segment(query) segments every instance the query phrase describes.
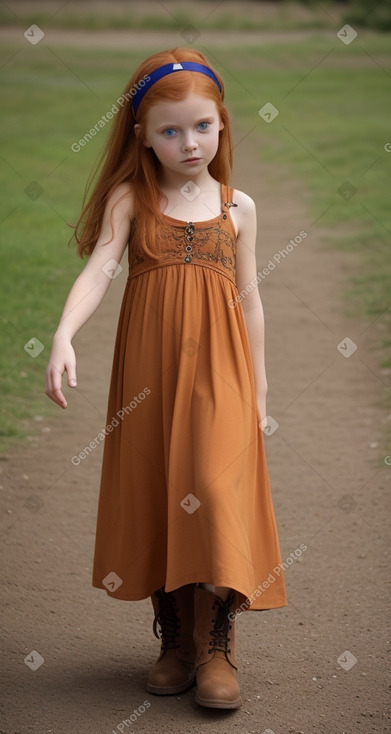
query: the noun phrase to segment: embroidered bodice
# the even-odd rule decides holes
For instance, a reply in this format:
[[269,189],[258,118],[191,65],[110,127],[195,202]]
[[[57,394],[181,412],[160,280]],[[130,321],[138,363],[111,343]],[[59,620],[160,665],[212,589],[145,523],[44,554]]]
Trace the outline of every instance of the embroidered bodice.
[[129,278],[153,268],[180,263],[189,266],[199,265],[212,268],[224,274],[236,284],[236,237],[234,225],[228,209],[232,206],[236,206],[232,200],[233,189],[221,184],[221,211],[219,215],[210,220],[199,222],[187,222],[175,219],[167,215],[163,215],[165,220],[164,224],[158,228],[156,233],[158,249],[161,256],[159,261],[134,251],[130,245],[128,254],[129,270]]

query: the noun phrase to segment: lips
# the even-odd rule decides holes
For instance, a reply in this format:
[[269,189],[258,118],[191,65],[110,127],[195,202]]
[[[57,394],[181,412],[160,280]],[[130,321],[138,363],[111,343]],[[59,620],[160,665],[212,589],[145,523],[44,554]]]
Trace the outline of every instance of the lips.
[[189,158],[187,159],[186,159],[182,162],[194,162],[200,160],[200,158]]

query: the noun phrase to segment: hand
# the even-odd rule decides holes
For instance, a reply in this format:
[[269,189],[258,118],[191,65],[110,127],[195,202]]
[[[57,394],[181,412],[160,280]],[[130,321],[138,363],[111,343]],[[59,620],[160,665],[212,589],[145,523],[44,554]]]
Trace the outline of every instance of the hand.
[[49,398],[61,407],[65,409],[67,406],[67,402],[61,390],[62,376],[66,370],[68,378],[67,383],[69,387],[77,387],[76,368],[76,358],[74,350],[71,343],[68,339],[55,334],[49,362],[46,372],[46,385],[45,392]]

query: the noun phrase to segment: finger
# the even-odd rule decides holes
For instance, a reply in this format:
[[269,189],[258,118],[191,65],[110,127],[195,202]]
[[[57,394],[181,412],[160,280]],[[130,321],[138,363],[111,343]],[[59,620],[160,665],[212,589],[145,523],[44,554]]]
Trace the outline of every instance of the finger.
[[67,402],[60,388],[59,390],[54,390],[52,394],[54,402],[55,402],[61,407],[66,408],[67,406]]
[[72,387],[76,387],[77,385],[76,365],[74,363],[70,364],[71,363],[66,363],[65,367],[67,374],[67,380],[68,386]]
[[47,375],[47,384],[46,393],[48,397],[61,407],[67,407],[67,402],[61,390],[61,381],[62,375],[60,371],[52,365],[48,370]]
[[66,408],[67,406],[67,402],[60,388],[53,388],[55,387],[48,385],[50,386],[46,389],[46,393],[50,399],[61,407]]
[[66,408],[67,406],[67,402],[64,395],[63,394],[60,389],[56,391],[52,389],[49,388],[45,390],[46,394],[50,399],[61,407]]

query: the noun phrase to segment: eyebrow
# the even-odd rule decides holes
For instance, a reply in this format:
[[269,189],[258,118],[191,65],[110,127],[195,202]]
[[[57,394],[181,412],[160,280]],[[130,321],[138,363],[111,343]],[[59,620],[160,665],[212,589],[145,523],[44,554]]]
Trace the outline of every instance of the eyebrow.
[[[215,116],[210,114],[199,118],[195,123],[195,124],[199,124],[200,122],[209,121],[213,121],[215,118]],[[157,130],[159,130],[172,127],[177,127],[178,125],[177,123],[173,122],[168,122],[158,126]]]

